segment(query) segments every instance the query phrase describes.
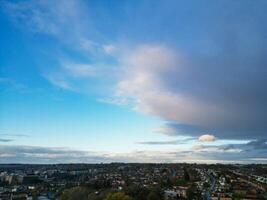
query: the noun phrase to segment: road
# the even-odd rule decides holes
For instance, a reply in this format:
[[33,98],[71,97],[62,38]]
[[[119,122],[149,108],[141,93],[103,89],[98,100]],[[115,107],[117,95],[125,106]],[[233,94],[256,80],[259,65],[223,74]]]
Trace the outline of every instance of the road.
[[207,173],[207,175],[206,173],[207,179],[210,185],[210,187],[206,189],[204,197],[204,200],[211,200],[211,196],[214,190],[216,181],[214,177],[213,176],[213,175]]

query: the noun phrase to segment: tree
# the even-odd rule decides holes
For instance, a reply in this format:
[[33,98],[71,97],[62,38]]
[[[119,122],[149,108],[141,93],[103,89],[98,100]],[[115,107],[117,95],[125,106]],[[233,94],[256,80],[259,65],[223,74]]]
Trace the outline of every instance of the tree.
[[209,189],[210,185],[208,182],[204,182],[203,187],[207,189],[208,187]]
[[125,193],[130,196],[134,198],[136,200],[146,200],[148,193],[149,195],[149,190],[147,188],[135,185],[132,185],[126,188],[125,189]]
[[147,196],[147,200],[159,200],[163,199],[163,195],[162,191],[160,187],[150,187],[149,190],[150,191],[148,195]]
[[133,200],[133,198],[129,196],[122,192],[118,192],[114,193],[109,193],[105,199],[103,200]]
[[200,191],[197,189],[196,185],[192,185],[188,190],[187,188],[186,195],[187,195],[187,199],[197,199],[195,200],[201,199],[201,195],[202,196]]
[[152,191],[148,194],[147,199],[148,200],[161,200],[161,198],[159,194],[153,191]]
[[184,168],[184,180],[186,181],[190,181],[190,176],[188,170]]
[[89,191],[85,188],[81,187],[74,187],[76,188],[72,188],[64,192],[60,198],[60,200],[87,200],[88,198]]

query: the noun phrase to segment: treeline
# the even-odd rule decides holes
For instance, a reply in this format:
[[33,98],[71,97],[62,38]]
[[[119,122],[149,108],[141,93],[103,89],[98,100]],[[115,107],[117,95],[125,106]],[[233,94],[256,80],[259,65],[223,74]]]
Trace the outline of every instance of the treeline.
[[92,190],[86,187],[75,187],[64,191],[60,198],[60,200],[78,200],[76,199],[83,200],[163,200],[163,193],[162,193],[160,188],[156,187],[147,188],[143,187],[135,186],[132,186],[125,188],[123,192],[117,192],[109,190],[104,190],[98,191]]
[[[92,190],[86,187],[75,187],[67,190],[63,192],[64,193],[60,196],[60,200],[162,200],[164,199],[164,195],[162,191],[159,187],[152,187],[148,188],[139,186],[131,186],[124,189],[123,192],[117,192],[109,190],[104,190],[98,191]],[[193,186],[193,187],[189,188],[187,192],[187,198],[185,199],[191,199],[202,200],[201,195],[199,191]],[[179,197],[179,199],[184,199],[181,197]]]

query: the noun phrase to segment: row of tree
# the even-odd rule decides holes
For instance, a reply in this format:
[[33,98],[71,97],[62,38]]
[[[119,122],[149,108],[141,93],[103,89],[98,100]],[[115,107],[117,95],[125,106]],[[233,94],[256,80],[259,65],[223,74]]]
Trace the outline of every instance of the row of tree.
[[130,186],[132,187],[125,188],[124,192],[115,192],[108,190],[104,190],[96,192],[86,187],[77,187],[69,189],[63,192],[63,193],[60,198],[60,200],[78,200],[76,199],[83,200],[161,200],[163,199],[163,195],[160,189],[160,188],[155,187],[147,188],[136,186]]

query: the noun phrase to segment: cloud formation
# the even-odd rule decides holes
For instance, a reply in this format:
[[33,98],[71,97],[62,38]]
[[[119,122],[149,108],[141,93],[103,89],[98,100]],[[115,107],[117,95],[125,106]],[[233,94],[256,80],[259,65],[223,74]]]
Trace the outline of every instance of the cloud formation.
[[[226,163],[230,162],[235,163],[253,163],[257,162],[262,163],[267,163],[267,147],[266,140],[262,141],[254,141],[243,144],[219,145],[208,145],[198,144],[185,149],[181,149],[177,148],[172,150],[165,151],[161,150],[156,151],[148,150],[136,151],[120,153],[110,152],[99,152],[75,150],[67,148],[57,147],[23,146],[7,145],[0,145],[0,163],[78,163],[94,163],[125,162],[172,162],[185,162],[208,163],[215,163],[220,162]],[[260,149],[254,143],[260,143]]]
[[[79,19],[83,18],[85,13],[83,9],[83,4],[81,0],[76,1],[72,0],[65,2],[61,0],[55,2],[50,0],[46,1],[36,0],[38,1],[30,0],[29,1],[13,2],[4,2],[1,6],[8,14],[13,21],[19,27],[23,29],[26,27],[28,31],[35,33],[39,33],[44,34],[51,35],[67,43],[77,41],[80,37],[83,31],[82,24],[80,23],[76,23]],[[80,40],[80,46],[83,40]]]
[[[182,129],[181,125],[198,127],[221,138],[257,139],[264,138],[267,128],[267,93],[265,88],[267,71],[265,66],[267,62],[265,54],[267,44],[264,38],[267,31],[263,25],[264,15],[259,14],[262,10],[259,2],[251,11],[250,20],[247,20],[246,4],[242,5],[238,17],[230,18],[231,14],[237,9],[237,5],[228,6],[224,13],[219,15],[209,12],[206,17],[200,14],[205,11],[199,11],[195,15],[200,15],[199,22],[208,18],[208,23],[211,31],[207,33],[198,27],[191,27],[199,31],[199,35],[194,35],[190,42],[191,48],[177,45],[175,47],[161,42],[124,44],[117,42],[103,42],[96,37],[86,33],[89,28],[94,33],[98,32],[96,27],[92,26],[91,19],[88,13],[84,11],[83,1],[70,1],[66,4],[58,3],[51,1],[30,1],[15,3],[5,3],[4,7],[15,21],[26,23],[33,31],[48,34],[56,38],[62,43],[76,44],[67,48],[80,52],[84,51],[89,55],[87,61],[81,62],[72,61],[68,63],[60,61],[60,68],[52,70],[44,76],[53,84],[62,88],[74,91],[106,91],[98,96],[105,102],[128,103],[136,110],[157,116],[168,122],[166,126],[170,126],[169,122]],[[201,132],[192,134],[182,130],[185,134],[199,137]],[[211,4],[221,12],[220,6]],[[176,130],[172,130],[172,135],[180,133]],[[92,84],[96,89],[87,86]],[[213,15],[214,21],[208,16]],[[224,29],[226,23],[229,28]],[[81,23],[81,18],[86,19]],[[221,6],[226,6],[223,2]]]
[[10,142],[14,140],[12,139],[6,139],[0,138],[0,142]]
[[1,163],[65,163],[69,163],[74,162],[72,163],[86,162],[90,163],[97,162],[105,162],[105,157],[104,155],[87,151],[73,150],[66,148],[54,147],[56,148],[46,147],[32,146],[8,145],[10,146],[4,145],[0,145],[0,153]]
[[[54,38],[70,52],[63,52],[63,56],[54,55],[57,65],[41,72],[48,81],[57,87],[75,92],[90,93],[94,92],[101,101],[121,105],[128,105],[136,111],[159,117],[165,123],[154,131],[171,136],[189,136],[197,138],[201,141],[215,141],[214,135],[221,139],[248,139],[253,141],[245,145],[223,146],[195,146],[193,158],[199,159],[204,158],[206,153],[212,159],[216,159],[215,152],[225,152],[217,157],[232,160],[238,159],[238,152],[244,157],[256,159],[256,156],[263,158],[266,151],[267,111],[267,69],[266,12],[261,0],[252,5],[246,1],[241,4],[233,2],[209,3],[210,7],[200,6],[195,10],[186,4],[182,6],[158,6],[162,8],[186,8],[180,12],[175,9],[175,13],[183,13],[187,8],[194,13],[194,17],[181,15],[172,18],[167,15],[169,32],[174,32],[175,38],[169,43],[161,31],[159,39],[147,34],[152,40],[133,40],[125,35],[121,41],[114,40],[120,36],[106,39],[104,34],[111,35],[110,30],[105,33],[100,31],[95,27],[91,15],[84,11],[83,1],[75,1],[71,0],[67,2],[57,1],[44,1],[8,2],[3,4],[4,9],[19,27],[25,27],[33,33],[45,34]],[[79,156],[90,161],[91,157],[85,152],[56,151],[51,149],[40,149],[44,151],[48,151],[48,156],[56,156],[59,163],[66,155],[75,160],[73,155]],[[115,159],[137,158],[141,155],[149,160],[153,160],[153,151],[150,158],[147,152],[140,152],[130,155],[113,155]],[[149,141],[140,143],[149,145],[178,144],[179,140]],[[28,152],[27,147],[16,147],[17,151],[26,152],[17,156],[22,160],[27,159]],[[176,161],[193,152],[178,152],[176,157],[170,157]],[[162,159],[170,158],[168,153],[162,153]],[[44,152],[38,155],[38,159],[47,156]],[[13,150],[9,151],[1,155],[13,155]],[[150,24],[141,14],[142,21],[147,21],[144,27]],[[0,78],[0,83],[9,81]],[[166,24],[162,14],[160,18]],[[210,136],[201,134],[210,132]],[[39,148],[32,148],[39,153]],[[138,26],[138,32],[143,29]]]
[[204,142],[211,142],[216,140],[216,137],[214,135],[204,134],[205,135],[201,135],[198,139],[199,141]]
[[151,141],[137,142],[137,144],[150,145],[170,145],[185,144],[189,142],[191,142],[197,139],[195,138],[187,138],[183,139],[176,140],[160,141]]
[[[263,87],[267,84],[265,79],[262,74],[258,73],[255,68],[262,72],[266,75],[267,72],[263,66],[265,62],[259,63],[253,66],[243,64],[237,65],[238,62],[243,62],[244,57],[235,52],[236,56],[231,63],[227,57],[215,66],[211,64],[217,59],[212,57],[207,57],[204,63],[198,62],[193,62],[195,58],[185,57],[181,55],[174,50],[162,45],[146,45],[144,46],[139,46],[123,58],[123,66],[126,66],[124,78],[118,82],[116,94],[118,96],[126,97],[133,101],[135,110],[158,116],[168,121],[172,121],[176,129],[180,124],[184,124],[188,127],[192,125],[194,130],[199,127],[205,131],[212,131],[224,138],[259,138],[264,137],[266,126],[266,103],[261,99],[266,99],[267,95]],[[233,70],[240,75],[238,79],[232,75]],[[247,76],[251,76],[249,86],[247,83]],[[174,132],[174,126],[168,128],[170,132]],[[255,55],[255,60],[262,60],[262,58],[256,58],[259,55]],[[198,68],[205,67],[205,73]],[[227,77],[223,76],[220,74],[227,74]],[[222,57],[227,55],[221,54]],[[190,59],[190,63],[186,61]]]

